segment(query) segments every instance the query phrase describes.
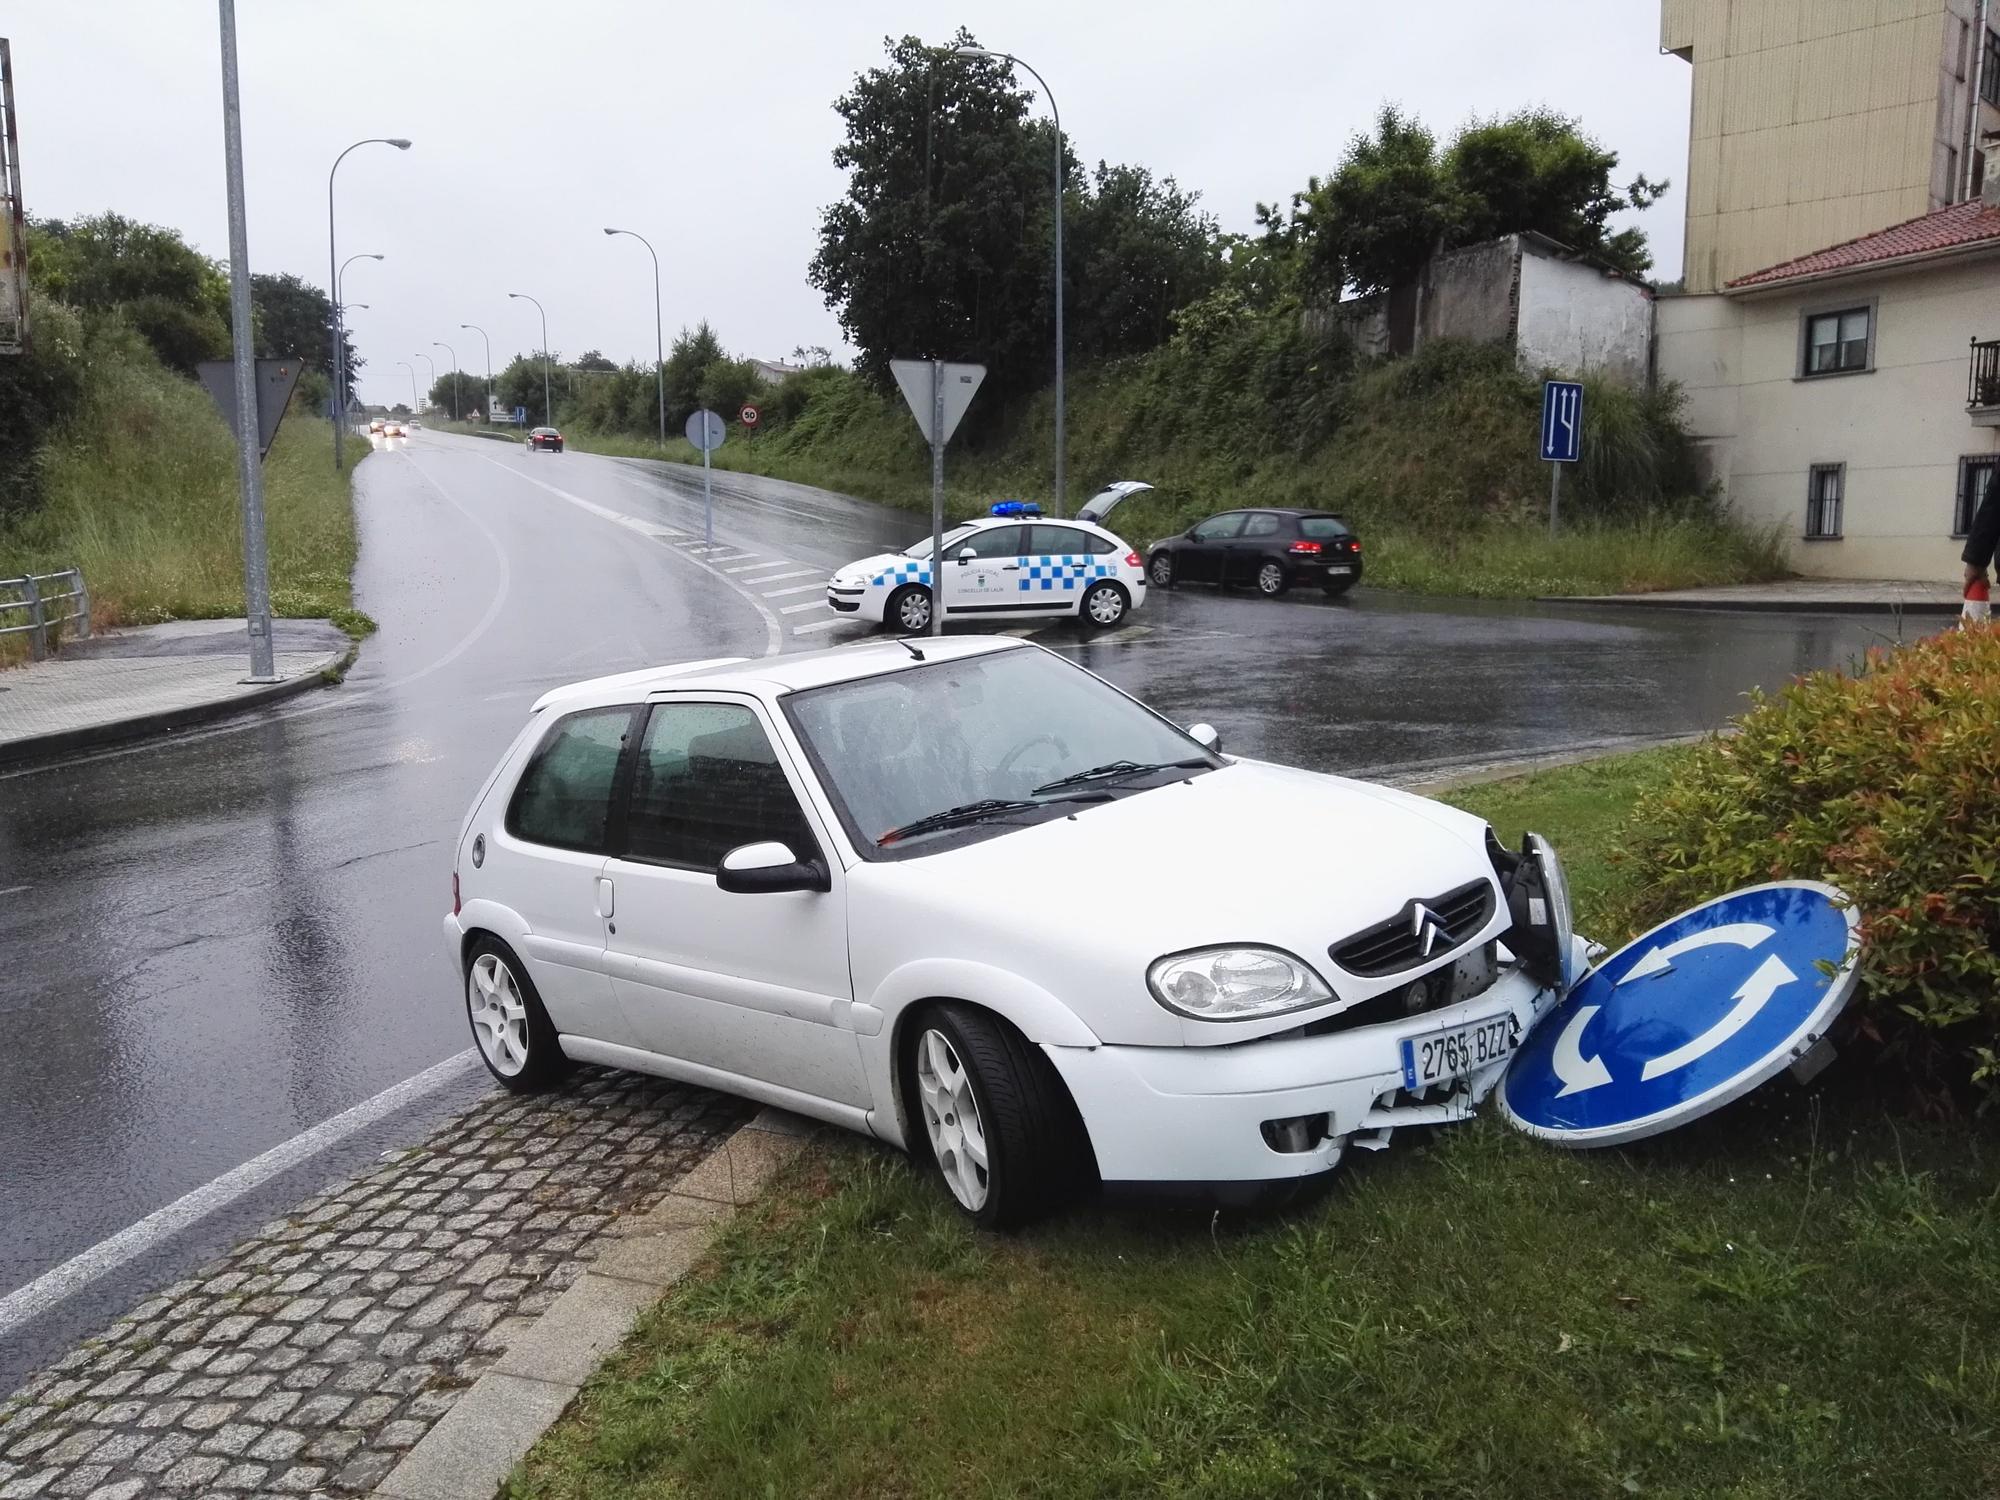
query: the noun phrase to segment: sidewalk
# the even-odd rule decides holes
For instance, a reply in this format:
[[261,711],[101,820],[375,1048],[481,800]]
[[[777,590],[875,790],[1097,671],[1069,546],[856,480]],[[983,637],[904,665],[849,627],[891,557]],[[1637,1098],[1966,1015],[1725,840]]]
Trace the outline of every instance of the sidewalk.
[[52,659],[0,673],[0,765],[183,727],[257,706],[322,684],[322,672],[345,664],[355,646],[347,634],[323,619],[274,621],[273,642],[276,668],[283,680],[275,684],[248,684],[246,622],[240,618],[167,623],[68,642]]
[[1769,583],[1597,596],[1546,597],[1538,602],[1555,603],[1627,605],[1659,608],[1816,613],[1885,613],[1958,614],[1963,603],[1959,584],[1948,581],[1933,583],[1887,580],[1791,579]]

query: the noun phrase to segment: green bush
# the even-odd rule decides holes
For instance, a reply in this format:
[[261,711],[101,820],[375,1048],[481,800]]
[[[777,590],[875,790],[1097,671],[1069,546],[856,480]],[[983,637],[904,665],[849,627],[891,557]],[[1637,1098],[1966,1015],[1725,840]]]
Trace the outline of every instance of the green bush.
[[1862,985],[1848,1013],[1862,1035],[1880,1042],[1916,1083],[2000,1082],[2000,629],[1953,631],[1892,651],[1875,651],[1855,673],[1816,672],[1755,703],[1737,722],[1734,736],[1705,741],[1660,791],[1640,799],[1629,853],[1649,874],[1654,918],[1736,887],[1782,877],[1832,881],[1852,897],[1862,917]]

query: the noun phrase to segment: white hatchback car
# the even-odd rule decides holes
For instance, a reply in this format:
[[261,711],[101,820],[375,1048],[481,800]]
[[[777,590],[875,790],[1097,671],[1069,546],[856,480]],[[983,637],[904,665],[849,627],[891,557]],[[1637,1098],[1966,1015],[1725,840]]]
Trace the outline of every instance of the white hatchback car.
[[[1037,507],[1003,501],[994,515],[960,524],[944,532],[944,610],[946,620],[1075,617],[1094,629],[1116,626],[1145,601],[1146,575],[1139,553],[1114,534],[1090,522],[1043,519]],[[829,580],[827,601],[832,610],[918,634],[929,628],[932,598],[929,535],[899,553],[878,554],[844,566]]]
[[1540,840],[1511,854],[1478,818],[1396,790],[1222,755],[1205,725],[1186,732],[1059,655],[1007,638],[866,643],[788,657],[696,663],[607,677],[547,693],[476,799],[455,847],[447,938],[481,1056],[508,1088],[544,1087],[576,1059],[705,1084],[875,1135],[935,1163],[955,1201],[982,1224],[1020,1223],[1094,1181],[1235,1198],[1330,1171],[1350,1144],[1383,1145],[1393,1127],[1466,1118],[1583,961],[1559,864]]

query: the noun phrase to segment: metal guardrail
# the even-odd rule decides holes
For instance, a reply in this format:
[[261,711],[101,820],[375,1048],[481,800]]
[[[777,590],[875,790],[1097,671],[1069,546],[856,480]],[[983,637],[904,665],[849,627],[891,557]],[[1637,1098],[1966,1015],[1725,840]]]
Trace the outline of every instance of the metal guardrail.
[[0,637],[26,633],[33,660],[44,660],[55,641],[58,627],[74,623],[76,637],[86,640],[91,634],[89,596],[81,570],[74,568],[51,574],[0,579],[0,622],[12,614],[26,614],[26,621],[18,624],[0,624]]

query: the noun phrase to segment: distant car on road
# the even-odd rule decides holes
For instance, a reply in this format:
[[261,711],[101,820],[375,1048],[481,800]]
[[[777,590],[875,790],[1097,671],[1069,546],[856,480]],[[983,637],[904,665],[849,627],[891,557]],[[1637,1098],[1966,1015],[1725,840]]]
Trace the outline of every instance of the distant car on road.
[[1295,585],[1318,585],[1329,597],[1339,597],[1360,581],[1363,571],[1361,540],[1339,516],[1327,512],[1279,508],[1258,508],[1223,512],[1199,523],[1182,534],[1155,542],[1147,554],[1147,576],[1155,586],[1169,588],[1186,581],[1248,586],[1268,597],[1280,596]]
[[380,434],[384,432],[387,425],[385,419],[379,417],[371,420],[369,424],[369,431],[373,434]]
[[[1112,532],[1091,523],[1043,519],[1038,505],[1015,501],[994,506],[995,514],[950,528],[943,536],[945,559],[944,611],[946,620],[966,620],[1076,617],[1089,629],[1116,626],[1145,601],[1145,576],[1138,553]],[[931,616],[930,536],[926,536],[899,553],[880,554],[843,566],[828,583],[828,603],[835,611],[911,633],[928,630]]]
[[390,422],[384,427],[384,437],[399,438],[406,435],[404,427],[400,423]]
[[564,451],[564,436],[556,429],[544,426],[531,429],[527,437],[527,448],[531,451],[543,449],[559,453]]
[[445,948],[480,1057],[509,1090],[547,1088],[576,1061],[653,1073],[788,1108],[908,1149],[979,1225],[1020,1224],[1097,1182],[1244,1199],[1332,1171],[1352,1144],[1382,1145],[1395,1128],[1465,1119],[1496,1084],[1518,1044],[1561,998],[1584,961],[1560,864],[1543,839],[1509,851],[1482,818],[1399,791],[1224,755],[1208,725],[1183,729],[1056,653],[1004,637],[963,637],[651,668],[546,692],[466,815],[453,849]]
[[412,418],[407,424],[408,429],[411,431],[421,430],[423,424],[417,418]]

